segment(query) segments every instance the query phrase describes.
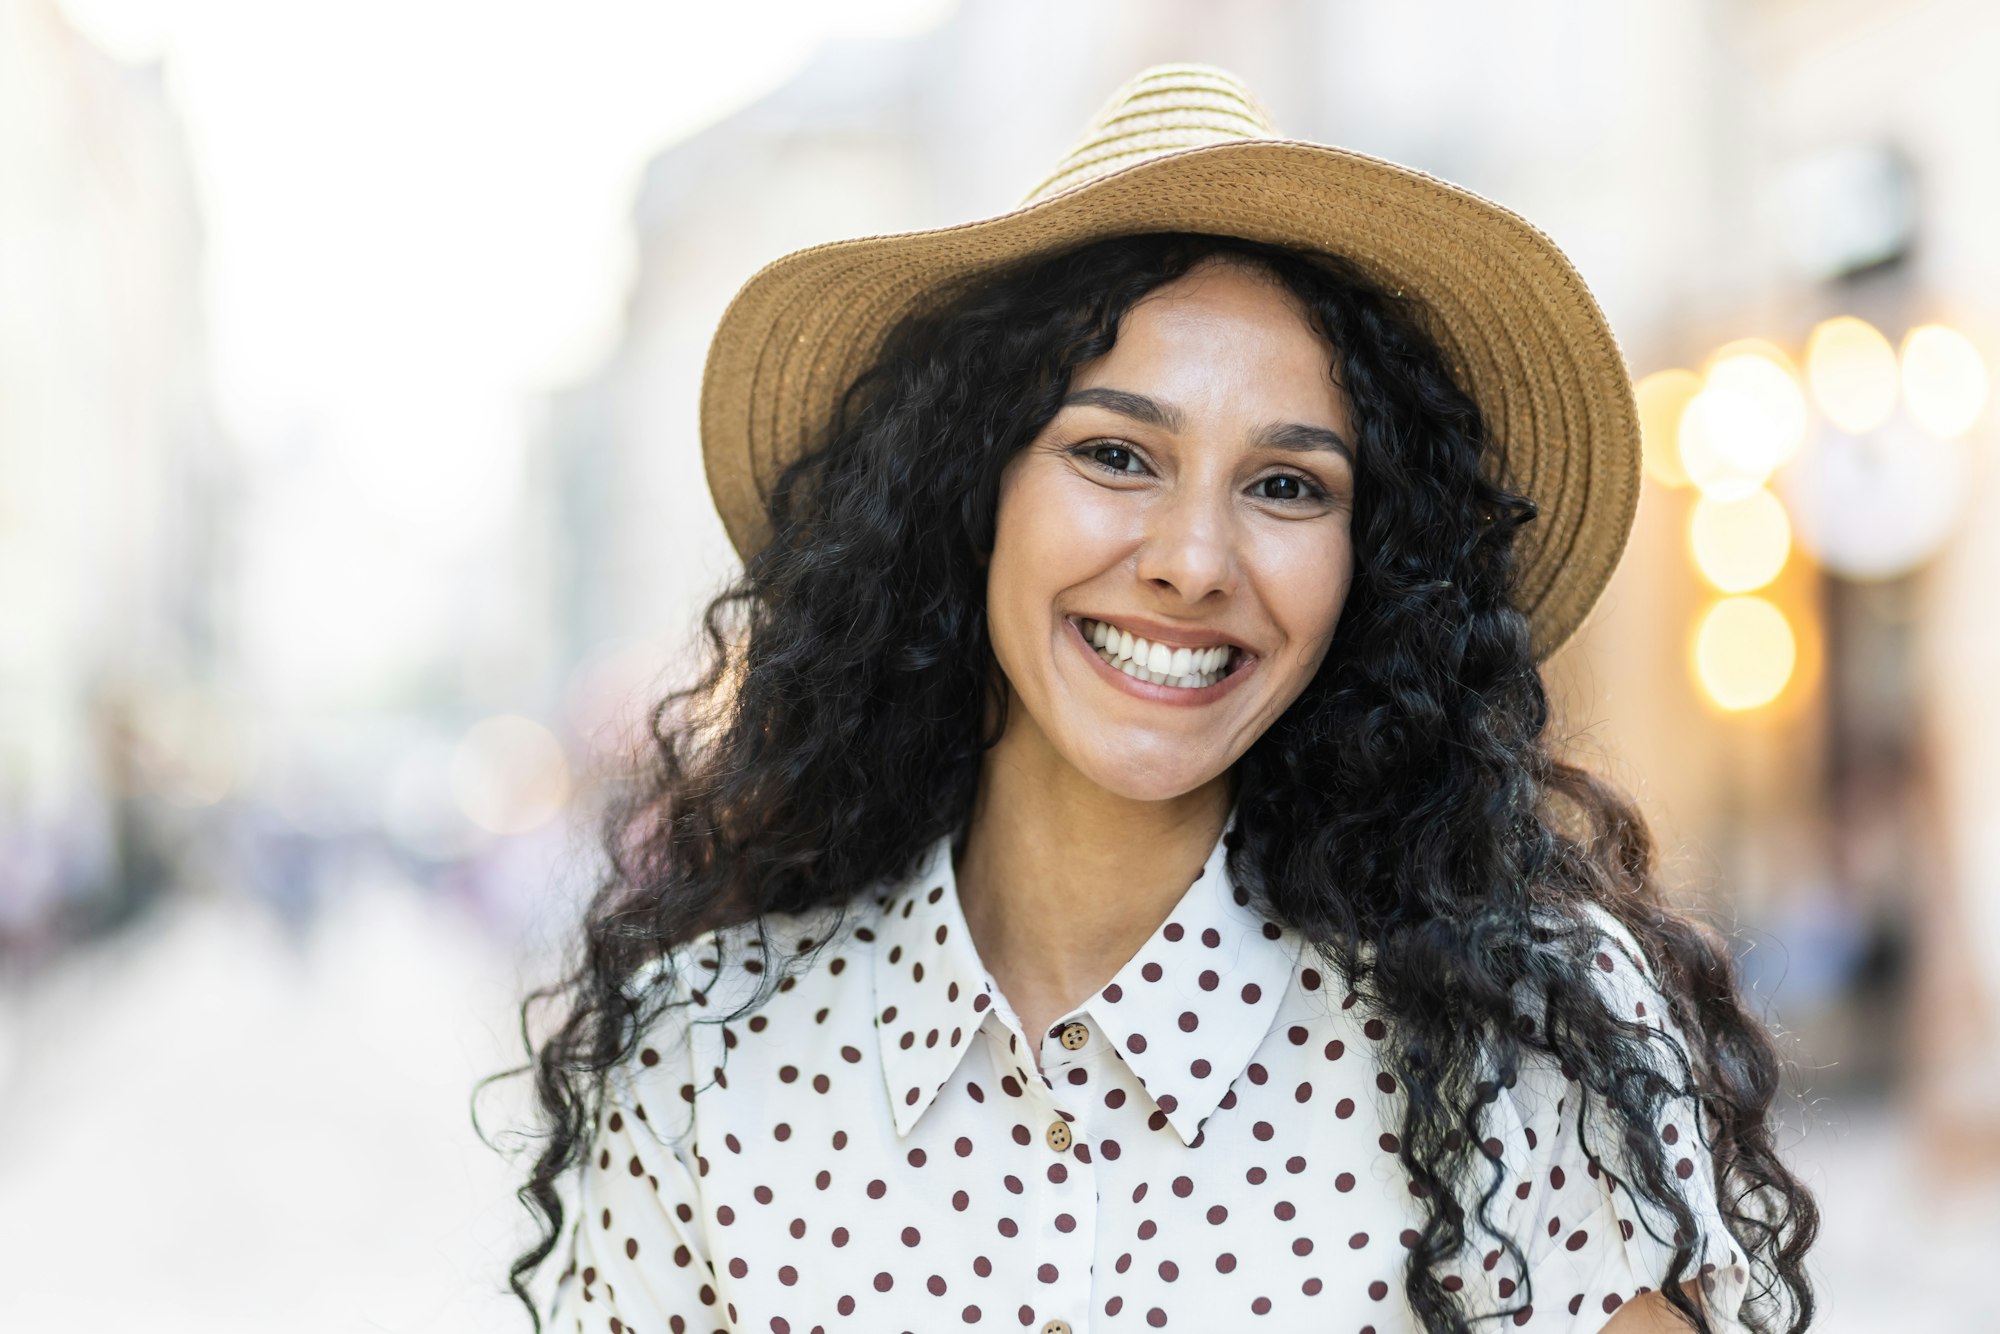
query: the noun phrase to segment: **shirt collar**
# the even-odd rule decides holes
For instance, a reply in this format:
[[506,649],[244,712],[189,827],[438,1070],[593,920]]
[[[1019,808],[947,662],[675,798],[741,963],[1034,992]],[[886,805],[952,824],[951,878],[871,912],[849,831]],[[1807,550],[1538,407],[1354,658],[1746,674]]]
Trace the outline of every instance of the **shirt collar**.
[[[1186,1145],[1199,1135],[1202,1124],[1247,1065],[1269,1030],[1295,968],[1304,939],[1252,908],[1249,894],[1227,876],[1227,825],[1199,873],[1162,924],[1104,988],[1077,1007],[1115,1047]],[[881,1061],[899,1136],[907,1134],[954,1072],[976,1033],[1002,998],[973,945],[959,901],[948,834],[932,845],[916,872],[884,900],[873,942],[873,971]]]

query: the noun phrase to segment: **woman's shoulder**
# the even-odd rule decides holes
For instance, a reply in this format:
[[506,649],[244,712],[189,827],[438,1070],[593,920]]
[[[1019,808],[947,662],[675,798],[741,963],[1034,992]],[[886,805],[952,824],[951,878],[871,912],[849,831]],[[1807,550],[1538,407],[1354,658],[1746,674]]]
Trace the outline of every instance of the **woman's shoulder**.
[[677,1008],[694,1010],[691,1020],[724,1020],[746,1004],[765,1004],[778,995],[790,995],[809,982],[847,978],[872,936],[870,926],[881,910],[879,897],[866,893],[846,902],[802,912],[768,912],[756,919],[713,927],[672,946],[640,970],[634,994],[656,995]]
[[639,970],[626,989],[643,1016],[636,1046],[627,1061],[626,1079],[654,1083],[668,1073],[678,1081],[694,1068],[706,1069],[737,1048],[812,1029],[818,1033],[845,1031],[873,1017],[870,949],[883,898],[876,892],[802,912],[768,912],[756,919],[713,927],[672,946]]

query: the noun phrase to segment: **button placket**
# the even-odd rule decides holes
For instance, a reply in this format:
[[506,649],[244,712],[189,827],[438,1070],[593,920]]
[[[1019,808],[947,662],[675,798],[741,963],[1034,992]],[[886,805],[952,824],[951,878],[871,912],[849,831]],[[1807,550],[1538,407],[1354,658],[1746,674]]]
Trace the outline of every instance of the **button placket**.
[[1094,1161],[1083,1122],[1048,1095],[1036,1096],[1043,1122],[1039,1152],[1044,1164],[1037,1229],[1037,1293],[1032,1305],[1043,1321],[1039,1328],[1064,1334],[1085,1334],[1088,1328],[1092,1290],[1092,1270],[1096,1241],[1097,1192]]

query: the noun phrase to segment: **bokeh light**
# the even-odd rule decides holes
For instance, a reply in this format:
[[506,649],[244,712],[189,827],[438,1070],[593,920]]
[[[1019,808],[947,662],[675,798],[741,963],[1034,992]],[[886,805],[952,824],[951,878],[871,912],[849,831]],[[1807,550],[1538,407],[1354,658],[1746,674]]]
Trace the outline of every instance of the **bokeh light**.
[[1885,428],[1861,437],[1821,431],[1799,459],[1773,479],[1791,519],[1797,543],[1827,570],[1849,580],[1878,581],[1905,575],[1937,554],[1958,527],[1974,485],[1972,449],[1965,441],[1940,438],[1917,428],[1906,417],[1898,416]]
[[1775,349],[1761,343],[1734,343],[1721,350],[1706,372],[1701,389],[1684,414],[1681,433],[1682,461],[1694,483],[1705,492],[1732,499],[1748,492],[1747,478],[1758,484],[1776,468],[1791,459],[1804,440],[1807,418],[1804,394],[1788,361]]
[[1899,374],[1896,351],[1886,336],[1864,319],[1844,315],[1825,320],[1813,329],[1806,347],[1806,374],[1814,403],[1836,427],[1851,434],[1862,434],[1880,428],[1894,412],[1898,396]]
[[1679,434],[1682,413],[1701,387],[1700,376],[1685,368],[1672,368],[1644,376],[1635,386],[1642,436],[1643,464],[1647,475],[1669,488],[1678,489],[1690,485],[1690,478],[1680,459]]
[[1728,711],[1743,711],[1760,707],[1775,700],[1792,678],[1798,655],[1796,635],[1782,612],[1770,602],[1758,596],[1736,596],[1719,600],[1700,620],[1694,639],[1694,663],[1696,678],[1706,695],[1719,707]]
[[1930,433],[1948,439],[1964,434],[1982,414],[1988,397],[1989,378],[1982,356],[1965,335],[1945,325],[1930,324],[1913,327],[1904,337],[1901,350],[1901,379],[1906,405],[1912,418]]
[[1727,396],[1720,400],[1709,400],[1705,392],[1696,394],[1682,413],[1676,438],[1679,463],[1693,485],[1704,494],[1727,500],[1741,498],[1762,486],[1771,473],[1773,465],[1755,466],[1743,462],[1722,443],[1733,427],[1729,420],[1732,405]]
[[497,834],[517,834],[531,831],[553,818],[567,801],[570,790],[570,771],[560,743],[549,729],[527,717],[500,714],[475,724],[461,740],[453,756],[450,777],[453,794],[466,817],[481,828]]
[[1791,526],[1781,502],[1761,486],[1742,498],[1726,500],[1705,494],[1697,501],[1689,522],[1690,549],[1698,569],[1719,590],[1726,593],[1743,593],[1758,589],[1774,580],[1790,555]]

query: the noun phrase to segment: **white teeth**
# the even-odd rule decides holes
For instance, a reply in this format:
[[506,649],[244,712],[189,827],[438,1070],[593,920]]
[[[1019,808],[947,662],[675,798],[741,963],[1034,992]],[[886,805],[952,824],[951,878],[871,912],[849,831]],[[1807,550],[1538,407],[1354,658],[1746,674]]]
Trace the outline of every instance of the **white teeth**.
[[1229,645],[1219,645],[1203,650],[1176,649],[1137,638],[1104,622],[1079,618],[1087,637],[1103,658],[1115,668],[1136,679],[1188,689],[1211,686],[1224,677],[1230,654]]

